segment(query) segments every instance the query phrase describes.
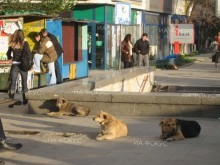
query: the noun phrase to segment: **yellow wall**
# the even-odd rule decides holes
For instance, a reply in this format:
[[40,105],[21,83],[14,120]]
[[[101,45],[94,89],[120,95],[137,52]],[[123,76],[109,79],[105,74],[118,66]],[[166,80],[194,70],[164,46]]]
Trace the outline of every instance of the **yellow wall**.
[[35,32],[39,32],[42,28],[45,28],[45,21],[46,23],[45,19],[38,19],[40,20],[36,20],[28,22],[24,22],[24,28],[23,28],[26,39],[30,46],[31,51],[35,46],[35,38],[33,36]]

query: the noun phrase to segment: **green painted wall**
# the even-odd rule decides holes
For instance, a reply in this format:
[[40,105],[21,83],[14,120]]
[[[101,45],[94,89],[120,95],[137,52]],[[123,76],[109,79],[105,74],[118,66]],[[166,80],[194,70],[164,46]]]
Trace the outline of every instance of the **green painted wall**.
[[100,22],[104,22],[104,6],[98,6],[100,7],[96,7],[95,10],[95,20]]
[[[93,6],[89,5],[91,6],[76,6],[73,11],[73,18],[77,20],[92,20],[96,21],[101,22],[103,23],[105,19],[104,12],[105,14],[105,7],[106,9],[106,20],[108,24],[114,24],[115,22],[115,7],[113,6]],[[137,22],[137,10],[131,10],[131,24],[136,24]]]
[[106,15],[107,23],[112,23],[116,22],[114,21],[115,17],[115,13],[114,15],[115,10],[114,6],[106,6]]
[[131,24],[137,24],[137,11],[135,10],[131,10]]
[[72,17],[76,20],[94,20],[93,15],[94,17],[93,10],[93,6],[78,6],[74,8]]

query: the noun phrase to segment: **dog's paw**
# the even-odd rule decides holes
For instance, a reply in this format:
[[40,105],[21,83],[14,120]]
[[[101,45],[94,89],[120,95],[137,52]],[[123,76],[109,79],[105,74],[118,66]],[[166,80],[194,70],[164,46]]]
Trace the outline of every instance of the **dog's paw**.
[[167,138],[166,141],[169,142],[174,141],[174,139],[172,138]]
[[100,140],[99,141],[104,139],[100,136],[101,137],[96,137],[96,140]]

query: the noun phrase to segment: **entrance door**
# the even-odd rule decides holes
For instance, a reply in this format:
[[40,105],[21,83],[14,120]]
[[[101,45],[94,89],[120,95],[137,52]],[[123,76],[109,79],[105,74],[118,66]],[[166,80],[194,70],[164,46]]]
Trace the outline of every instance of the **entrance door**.
[[96,65],[95,54],[95,44],[93,43],[96,43],[95,30],[95,25],[93,24],[89,25],[88,26],[88,45],[87,43],[88,47],[88,61],[89,69],[96,69]]
[[105,44],[104,41],[104,24],[94,24],[92,23],[88,25],[88,61],[89,69],[104,69],[104,64],[105,66],[104,60],[105,62],[104,56],[105,52],[104,45]]

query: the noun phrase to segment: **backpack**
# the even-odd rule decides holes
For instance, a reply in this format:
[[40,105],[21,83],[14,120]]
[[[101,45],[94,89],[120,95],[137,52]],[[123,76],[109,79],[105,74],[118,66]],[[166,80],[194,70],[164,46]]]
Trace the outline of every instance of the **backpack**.
[[24,71],[28,71],[32,68],[33,64],[33,58],[31,54],[31,52],[29,55],[25,49],[30,46],[26,44],[29,44],[26,42],[25,41],[21,54],[22,52],[21,57],[21,64],[19,65],[21,70]]
[[209,47],[212,52],[218,52],[218,45],[219,45],[217,41],[213,41],[210,45]]

